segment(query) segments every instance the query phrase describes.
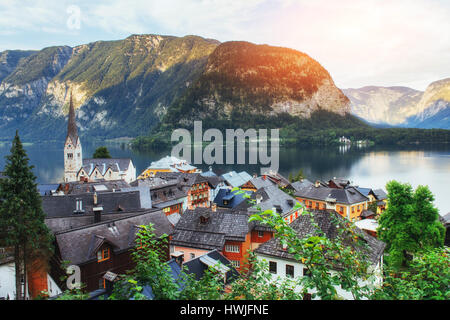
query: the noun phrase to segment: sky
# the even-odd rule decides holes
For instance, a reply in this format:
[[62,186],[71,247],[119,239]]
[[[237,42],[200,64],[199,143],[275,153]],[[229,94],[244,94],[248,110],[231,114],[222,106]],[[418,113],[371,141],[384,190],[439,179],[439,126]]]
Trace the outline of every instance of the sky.
[[307,54],[319,62],[328,70],[337,86],[341,88],[357,88],[369,85],[386,86],[405,86],[424,91],[430,83],[450,76],[450,1],[446,0],[199,0],[101,0],[96,2],[84,0],[0,0],[0,51],[11,49],[41,49],[48,46],[61,45],[74,46],[100,40],[121,40],[132,34],[156,34],[180,36],[193,35],[216,39],[222,42],[237,40],[292,48]]

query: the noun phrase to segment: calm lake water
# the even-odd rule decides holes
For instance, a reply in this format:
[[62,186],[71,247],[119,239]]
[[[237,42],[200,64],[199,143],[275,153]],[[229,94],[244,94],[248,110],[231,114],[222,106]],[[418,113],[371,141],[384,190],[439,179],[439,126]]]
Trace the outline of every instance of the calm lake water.
[[[384,148],[376,147],[360,148],[352,147],[348,149],[341,148],[280,148],[280,165],[279,172],[287,178],[290,173],[295,174],[301,169],[306,177],[312,181],[316,179],[328,180],[334,177],[345,177],[362,187],[381,188],[386,190],[385,186],[388,181],[393,180],[410,183],[414,188],[420,185],[428,185],[435,197],[435,204],[442,216],[450,211],[450,146],[428,146],[430,147],[404,148]],[[63,143],[25,145],[39,183],[57,183],[62,181],[63,171]],[[166,156],[168,152],[138,152],[124,147],[119,144],[107,144],[112,157],[131,157],[136,167],[139,175],[151,162]],[[259,172],[260,165],[213,165],[213,170],[219,174],[232,170],[240,171],[244,170],[251,174]],[[10,145],[4,144],[0,146],[0,172],[5,164],[5,157],[10,151]],[[95,149],[102,144],[90,145],[83,142],[83,154],[85,158],[91,157]],[[208,170],[208,165],[197,165],[200,169]]]

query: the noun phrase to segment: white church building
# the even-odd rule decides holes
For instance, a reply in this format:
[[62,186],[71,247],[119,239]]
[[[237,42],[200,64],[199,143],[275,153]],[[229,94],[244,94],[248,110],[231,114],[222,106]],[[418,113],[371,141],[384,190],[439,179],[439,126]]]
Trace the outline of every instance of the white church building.
[[122,158],[116,159],[112,158],[98,159],[100,158],[83,159],[82,148],[80,139],[78,135],[75,117],[75,111],[73,105],[71,95],[69,109],[68,130],[64,148],[64,182],[83,181],[91,182],[101,180],[117,180],[122,179],[129,183],[136,180],[136,168],[130,158]]

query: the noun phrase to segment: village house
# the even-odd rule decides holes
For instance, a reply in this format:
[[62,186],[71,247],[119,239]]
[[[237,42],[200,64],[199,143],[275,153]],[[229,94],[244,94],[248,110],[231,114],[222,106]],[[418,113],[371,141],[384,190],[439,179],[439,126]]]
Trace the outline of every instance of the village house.
[[[70,265],[77,265],[81,272],[81,283],[85,284],[87,292],[106,287],[104,275],[108,272],[123,274],[134,267],[130,254],[135,247],[135,239],[141,225],[152,223],[155,229],[155,234],[158,238],[164,234],[171,235],[172,227],[164,213],[155,209],[150,209],[142,212],[123,214],[111,219],[102,216],[92,221],[80,222],[78,217],[72,217],[64,219],[53,219],[48,225],[55,235],[55,242],[56,252],[51,261],[51,273],[54,279],[60,279],[64,272],[61,267],[63,261],[68,261]],[[169,249],[166,243],[167,259],[169,261]],[[60,286],[65,289],[65,283],[61,281]]]
[[248,214],[245,212],[234,211],[227,209],[198,207],[193,210],[187,210],[181,217],[172,235],[171,244],[171,252],[182,252],[186,262],[215,249],[226,257],[239,272],[246,266],[246,253],[251,247],[251,230],[248,221]]
[[152,207],[162,210],[168,218],[170,222],[174,225],[178,222],[180,216],[187,208],[187,193],[178,182],[178,179],[170,179],[170,180],[153,177],[154,178],[138,179],[130,185],[134,186],[138,186],[142,188],[146,188],[151,200]]
[[112,158],[114,159],[106,158],[93,158],[91,159],[83,159],[82,165],[81,169],[77,172],[77,180],[86,181],[109,180],[123,180],[130,183],[136,179],[136,169],[131,159],[129,158]]
[[[259,246],[254,252],[258,260],[267,262],[269,267],[269,272],[273,274],[273,280],[277,283],[287,277],[294,278],[308,276],[308,271],[304,264],[299,260],[295,259],[293,254],[288,252],[287,247],[282,245],[279,238],[272,238]],[[354,248],[357,250],[363,250],[368,257],[370,265],[369,272],[373,272],[374,276],[370,281],[375,286],[381,285],[382,279],[383,252],[385,247],[384,243],[356,228],[355,232],[367,245],[367,249],[362,249]],[[337,233],[337,229],[334,220],[343,220],[344,218],[335,211],[317,210],[313,210],[312,213],[315,222],[326,237],[333,239]],[[302,215],[289,225],[297,232],[298,237],[303,237],[317,233],[308,215]],[[339,287],[336,288],[339,296],[345,299],[353,299],[352,294]],[[330,275],[339,270],[339,261],[336,261],[335,268],[330,270]],[[368,283],[369,280],[360,279],[360,284]],[[293,288],[298,292],[302,291],[300,286]],[[310,292],[304,299],[310,298],[310,294],[315,292]]]
[[302,202],[307,209],[332,210],[336,210],[340,215],[345,217],[350,220],[354,221],[359,220],[363,211],[368,209],[369,202],[369,198],[365,196],[354,187],[350,186],[343,188],[330,187],[318,181],[315,184],[301,189],[295,192],[294,195],[298,201]]

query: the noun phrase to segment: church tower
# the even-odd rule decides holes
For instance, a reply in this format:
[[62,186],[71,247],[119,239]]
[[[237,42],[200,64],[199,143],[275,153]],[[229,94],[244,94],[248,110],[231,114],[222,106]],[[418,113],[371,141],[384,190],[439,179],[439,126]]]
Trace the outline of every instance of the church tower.
[[68,130],[64,148],[64,181],[67,182],[73,181],[77,181],[77,172],[81,169],[83,160],[82,153],[82,148],[80,140],[78,134],[75,119],[75,111],[73,106],[72,97],[72,92],[70,95],[69,116],[68,121]]

